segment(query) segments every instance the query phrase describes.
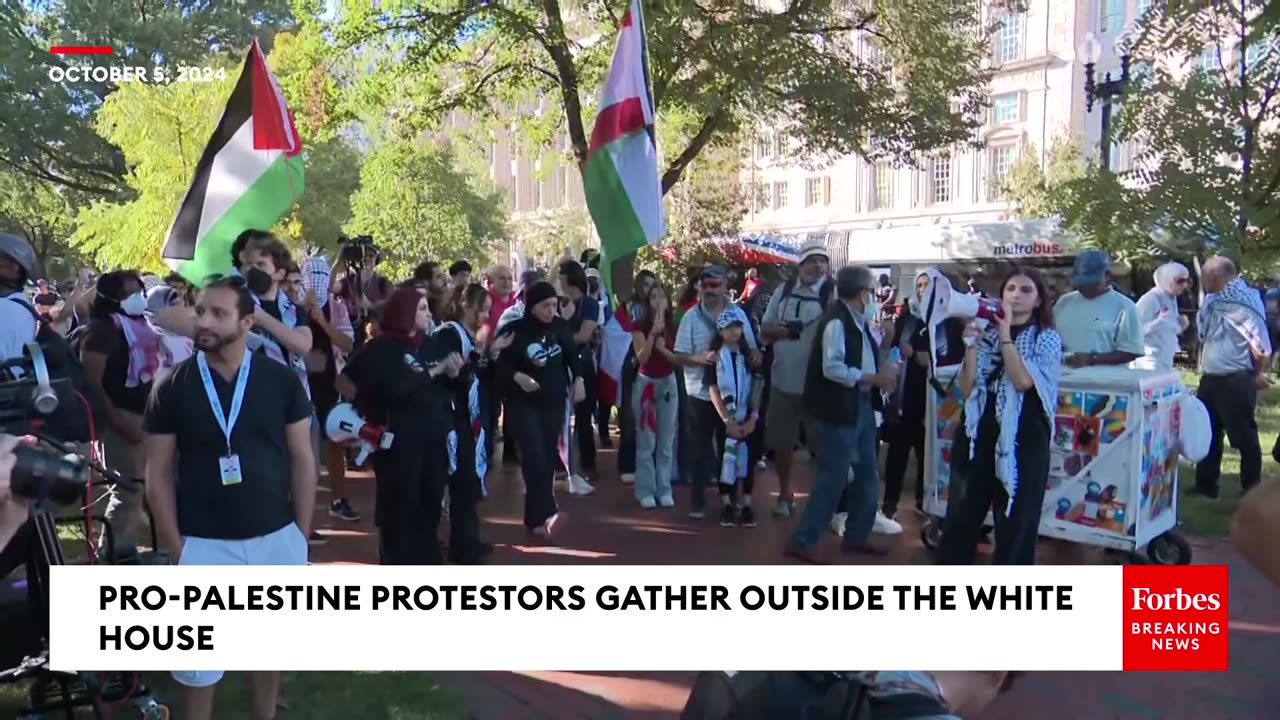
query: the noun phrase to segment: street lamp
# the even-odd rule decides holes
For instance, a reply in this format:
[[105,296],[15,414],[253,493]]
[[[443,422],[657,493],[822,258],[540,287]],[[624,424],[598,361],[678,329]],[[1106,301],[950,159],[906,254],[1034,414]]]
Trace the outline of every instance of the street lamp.
[[1101,82],[1095,82],[1095,67],[1101,56],[1102,45],[1095,35],[1091,32],[1085,36],[1080,48],[1080,53],[1085,59],[1085,96],[1087,113],[1091,113],[1094,103],[1101,101],[1101,129],[1102,165],[1104,169],[1109,169],[1110,153],[1110,123],[1113,98],[1121,97],[1130,78],[1130,57],[1127,52],[1121,52],[1121,74],[1119,78],[1113,79],[1108,71]]

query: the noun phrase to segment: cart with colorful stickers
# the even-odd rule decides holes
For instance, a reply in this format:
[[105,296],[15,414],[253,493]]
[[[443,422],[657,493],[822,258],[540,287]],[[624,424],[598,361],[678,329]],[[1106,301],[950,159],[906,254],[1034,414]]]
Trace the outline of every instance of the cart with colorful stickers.
[[[1124,367],[1064,369],[1051,437],[1050,475],[1042,508],[1040,535],[1138,555],[1145,551],[1146,559],[1156,564],[1190,564],[1191,546],[1177,532],[1179,445],[1182,399],[1188,393],[1177,372],[1132,370]],[[922,531],[922,540],[930,549],[937,547],[946,510],[951,470],[952,441],[961,420],[962,400],[954,378],[958,366],[937,369],[937,391],[928,394],[924,508],[929,517]]]

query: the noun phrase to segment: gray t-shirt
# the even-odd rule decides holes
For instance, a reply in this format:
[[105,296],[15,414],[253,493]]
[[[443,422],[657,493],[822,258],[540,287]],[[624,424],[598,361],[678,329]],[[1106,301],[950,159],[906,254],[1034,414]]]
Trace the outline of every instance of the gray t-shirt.
[[[709,351],[712,338],[718,333],[715,327],[718,314],[713,314],[699,304],[685,313],[678,327],[674,352],[682,354],[701,354]],[[683,367],[687,394],[691,397],[710,402],[710,393],[704,382],[705,366],[695,365]],[[747,315],[738,305],[730,303],[726,309],[739,315],[744,325],[744,336],[749,347],[754,350],[758,346]]]
[[797,285],[787,297],[782,287],[773,294],[763,316],[762,325],[767,325],[799,321],[805,325],[801,335],[797,340],[784,339],[773,342],[773,360],[771,373],[772,387],[781,392],[794,395],[802,395],[810,355],[818,330],[818,322],[824,311],[820,301],[821,282],[813,286]]

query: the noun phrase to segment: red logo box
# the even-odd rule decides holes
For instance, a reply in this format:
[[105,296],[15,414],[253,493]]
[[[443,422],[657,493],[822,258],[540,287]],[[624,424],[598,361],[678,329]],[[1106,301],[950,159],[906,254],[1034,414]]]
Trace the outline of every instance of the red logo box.
[[1128,671],[1223,671],[1228,670],[1229,574],[1227,565],[1210,566],[1127,566],[1123,568],[1124,606],[1123,670]]

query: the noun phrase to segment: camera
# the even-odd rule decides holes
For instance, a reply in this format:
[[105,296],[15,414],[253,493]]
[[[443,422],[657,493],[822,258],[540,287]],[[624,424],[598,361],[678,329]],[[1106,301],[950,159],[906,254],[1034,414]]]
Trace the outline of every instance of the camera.
[[[45,432],[67,398],[75,398],[75,391],[70,378],[52,378],[42,348],[36,343],[27,343],[24,355],[0,363],[0,433],[15,435],[37,435],[50,444],[57,444]],[[10,485],[14,494],[33,500],[49,499],[58,504],[73,503],[80,499],[89,480],[89,467],[80,456],[29,446],[15,448],[16,463],[11,473]]]
[[340,251],[339,249],[340,258],[349,264],[361,264],[367,261],[371,255],[376,259],[378,250],[371,235],[360,235],[353,238],[342,236],[339,239]]

